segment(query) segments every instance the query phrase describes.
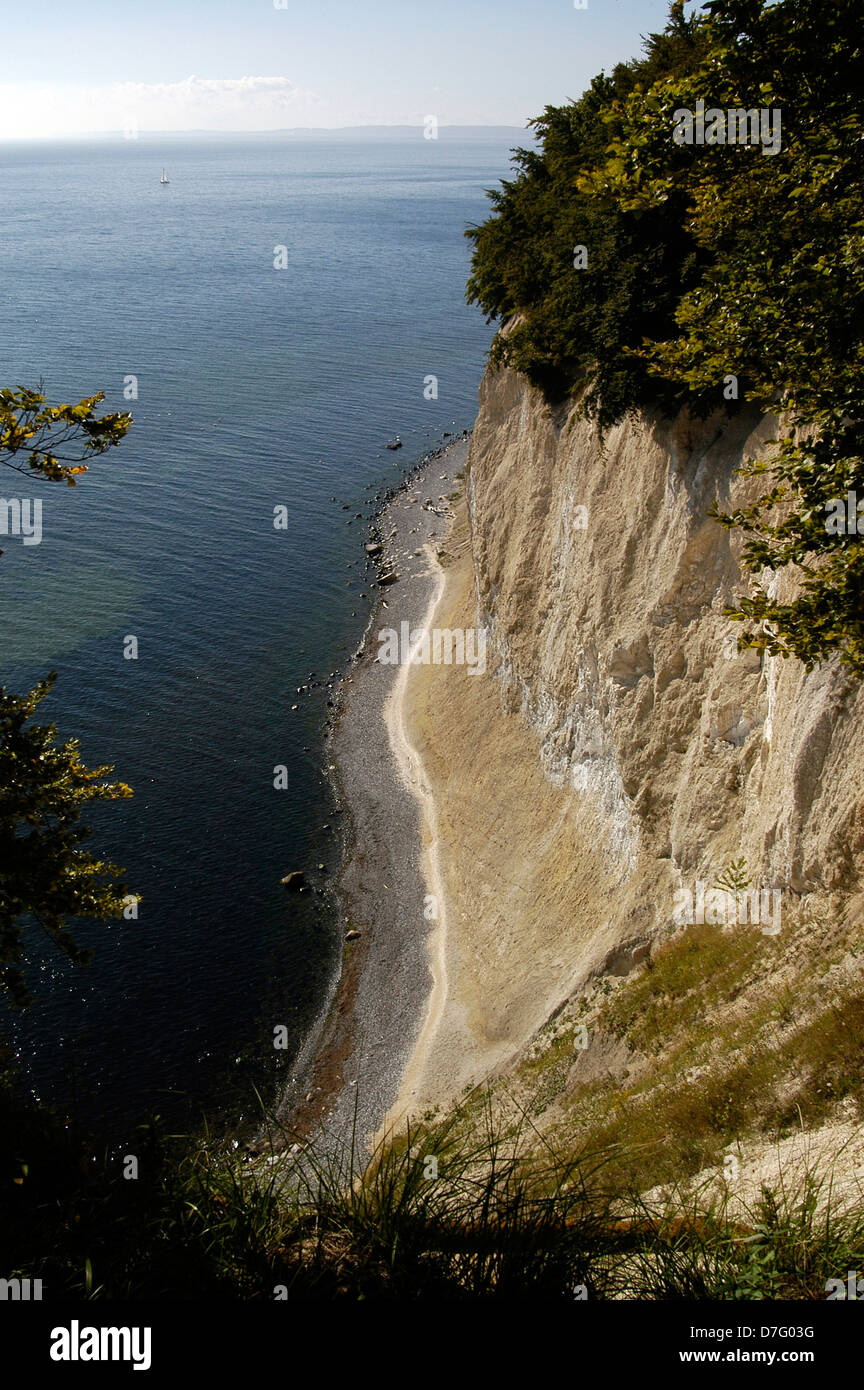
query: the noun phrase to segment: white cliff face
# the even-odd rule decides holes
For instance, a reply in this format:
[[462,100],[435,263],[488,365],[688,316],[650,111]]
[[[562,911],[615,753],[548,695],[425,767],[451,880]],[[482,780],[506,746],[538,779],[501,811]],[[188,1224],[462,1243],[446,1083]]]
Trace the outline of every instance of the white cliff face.
[[[730,421],[721,413],[704,423],[635,417],[610,430],[605,438],[571,409],[550,410],[538,392],[512,371],[487,372],[469,460],[468,498],[479,622],[489,629],[489,664],[496,673],[505,710],[518,713],[539,737],[538,756],[547,778],[591,801],[620,881],[632,886],[660,859],[673,871],[666,882],[712,879],[730,860],[744,857],[753,880],[793,894],[855,888],[864,847],[864,693],[837,661],[809,673],[798,663],[736,651],[737,626],[724,617],[723,608],[752,581],[739,568],[740,541],[705,515],[715,494],[725,507],[752,496],[753,483],[733,477],[736,469],[771,439],[776,422],[746,410]],[[668,922],[668,904],[657,902],[657,924]]]
[[[445,903],[430,947],[431,1005],[399,1102],[410,1109],[450,1102],[472,1083],[511,1067],[567,1001],[578,997],[594,975],[626,975],[657,941],[683,924],[675,911],[684,888],[693,902],[734,861],[741,861],[760,902],[780,890],[784,915],[804,893],[840,910],[829,918],[852,917],[864,853],[864,692],[836,661],[808,674],[799,663],[737,652],[737,629],[723,610],[751,582],[738,563],[740,542],[705,514],[715,494],[726,508],[752,497],[734,471],[772,438],[773,422],[752,413],[695,424],[635,416],[602,438],[570,409],[550,410],[538,392],[512,371],[489,371],[484,379],[466,478],[466,509],[456,509],[436,626],[487,628],[487,671],[477,680],[455,666],[417,667],[406,681],[406,724],[435,806],[435,829],[425,832]],[[789,579],[765,576],[785,594]]]

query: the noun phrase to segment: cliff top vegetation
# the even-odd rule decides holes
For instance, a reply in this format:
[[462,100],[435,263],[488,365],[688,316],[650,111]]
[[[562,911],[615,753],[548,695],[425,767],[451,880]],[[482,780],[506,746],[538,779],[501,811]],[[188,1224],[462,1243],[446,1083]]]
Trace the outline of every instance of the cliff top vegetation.
[[[675,0],[665,32],[646,38],[644,56],[597,77],[579,101],[547,109],[533,124],[539,147],[514,152],[515,176],[489,195],[494,209],[486,222],[468,232],[474,247],[468,298],[501,324],[491,359],[524,373],[553,401],[580,392],[580,409],[606,429],[640,406],[705,414],[749,400],[783,421],[774,452],[746,469],[765,478],[757,503],[716,518],[745,535],[744,564],[754,574],[796,566],[798,596],[784,604],[758,588],[729,612],[747,624],[741,643],[814,664],[836,654],[859,675],[864,673],[864,552],[857,532],[857,497],[864,499],[864,449],[860,403],[864,366],[864,124],[862,112],[860,11],[853,0],[815,6],[800,0],[710,0],[695,14]],[[850,527],[827,524],[852,493]]]

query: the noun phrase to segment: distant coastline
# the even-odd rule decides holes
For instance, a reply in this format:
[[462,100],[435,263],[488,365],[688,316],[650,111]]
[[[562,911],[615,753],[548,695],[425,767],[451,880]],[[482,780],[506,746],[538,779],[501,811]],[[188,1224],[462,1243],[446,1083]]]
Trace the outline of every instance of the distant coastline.
[[[246,131],[197,129],[193,130],[141,130],[135,134],[135,142],[147,143],[196,141],[240,142],[247,141],[313,140],[341,142],[364,141],[396,141],[423,138],[423,122],[416,125],[327,127],[297,127]],[[505,139],[528,145],[535,143],[535,136],[530,129],[509,125],[464,126],[441,123],[438,127],[440,139],[481,143]],[[129,136],[120,129],[40,136],[3,136],[0,144],[41,144],[128,140]]]

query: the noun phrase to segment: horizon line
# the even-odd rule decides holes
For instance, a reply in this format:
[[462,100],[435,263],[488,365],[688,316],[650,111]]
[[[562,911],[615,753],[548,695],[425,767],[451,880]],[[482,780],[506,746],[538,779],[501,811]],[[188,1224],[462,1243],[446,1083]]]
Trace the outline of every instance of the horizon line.
[[[331,135],[371,132],[424,131],[424,122],[413,123],[349,125],[328,127],[314,126],[301,126],[256,130],[240,130],[236,129],[214,130],[199,127],[187,129],[141,130],[130,136],[125,129],[30,135],[0,135],[0,144],[9,143],[69,142],[74,140],[119,139],[129,143],[151,138],[202,136],[209,137],[269,137],[291,135]],[[490,124],[439,122],[438,129],[454,132],[465,131],[490,132],[517,132],[521,135],[532,134],[528,125],[500,123]]]

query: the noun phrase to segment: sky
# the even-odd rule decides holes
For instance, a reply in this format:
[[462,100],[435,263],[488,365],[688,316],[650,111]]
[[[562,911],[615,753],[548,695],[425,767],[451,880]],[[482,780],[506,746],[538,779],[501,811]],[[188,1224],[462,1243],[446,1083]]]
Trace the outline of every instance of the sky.
[[199,130],[258,131],[300,127],[421,124],[433,114],[441,125],[522,125],[546,106],[578,97],[594,74],[640,52],[640,35],[664,27],[668,0],[587,0],[587,8],[577,8],[573,0],[41,0],[34,6],[19,0],[2,0],[2,68],[0,72],[0,139],[51,138],[95,133]]

